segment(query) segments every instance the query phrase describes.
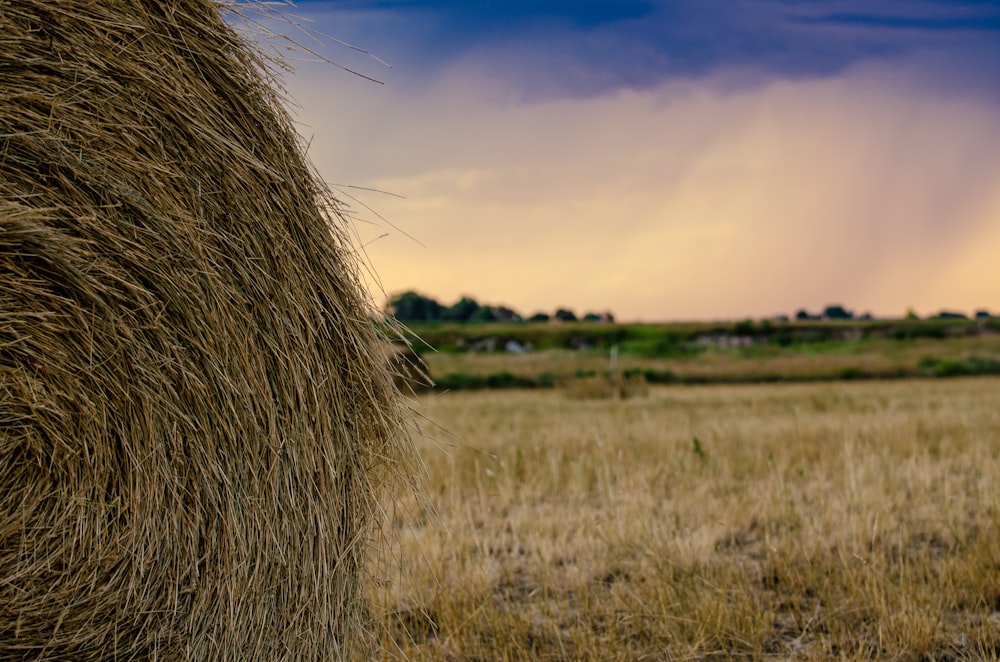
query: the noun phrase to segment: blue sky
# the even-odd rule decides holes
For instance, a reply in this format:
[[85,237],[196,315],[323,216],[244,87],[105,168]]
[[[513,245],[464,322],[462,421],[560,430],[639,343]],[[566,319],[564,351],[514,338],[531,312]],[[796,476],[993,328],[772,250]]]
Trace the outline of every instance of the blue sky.
[[529,311],[567,305],[580,309],[612,309],[626,320],[755,317],[836,303],[881,314],[984,307],[1000,311],[1000,300],[988,284],[1000,276],[993,257],[1000,245],[1000,2],[947,2],[940,0],[757,0],[425,2],[398,0],[302,1],[287,10],[301,26],[368,50],[375,58],[285,24],[277,28],[335,63],[381,81],[373,83],[301,52],[289,56],[296,68],[285,80],[320,173],[334,184],[376,188],[392,196],[341,188],[359,219],[358,236],[377,275],[373,295],[414,288],[447,301],[464,294]]

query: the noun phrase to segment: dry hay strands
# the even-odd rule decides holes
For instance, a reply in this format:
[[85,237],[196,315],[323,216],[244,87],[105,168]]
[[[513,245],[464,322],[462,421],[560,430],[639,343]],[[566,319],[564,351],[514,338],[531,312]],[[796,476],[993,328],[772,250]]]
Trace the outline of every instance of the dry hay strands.
[[384,344],[383,350],[388,368],[395,384],[401,393],[409,395],[416,395],[426,392],[434,387],[434,382],[430,374],[429,366],[415,349],[413,344],[402,338],[394,342]]
[[355,259],[328,191],[315,176],[259,58],[220,17],[219,6],[207,0],[0,0],[0,655],[0,659],[321,660],[356,657],[372,627],[362,583],[366,554],[377,537],[378,505],[393,477],[406,474],[410,454],[398,394],[387,372],[369,302],[359,283]]

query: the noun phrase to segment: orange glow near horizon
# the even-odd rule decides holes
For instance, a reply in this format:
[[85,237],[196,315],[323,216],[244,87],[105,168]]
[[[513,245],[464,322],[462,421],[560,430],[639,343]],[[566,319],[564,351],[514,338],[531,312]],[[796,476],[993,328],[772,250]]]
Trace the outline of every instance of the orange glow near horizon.
[[767,316],[839,303],[858,311],[901,316],[909,307],[925,315],[943,309],[1000,311],[1000,296],[994,290],[1000,244],[1000,112],[986,102],[944,99],[892,82],[886,71],[857,70],[841,77],[728,89],[721,83],[689,81],[597,98],[531,102],[513,101],[473,76],[457,74],[417,98],[396,98],[393,89],[374,88],[327,96],[302,73],[290,82],[291,94],[302,103],[303,133],[312,137],[311,156],[329,182],[377,188],[394,195],[365,194],[362,199],[398,231],[355,203],[352,211],[366,220],[355,228],[385,293],[415,289],[448,304],[466,293],[485,303],[510,305],[525,314],[567,306],[580,312],[610,310],[621,320],[713,319]]

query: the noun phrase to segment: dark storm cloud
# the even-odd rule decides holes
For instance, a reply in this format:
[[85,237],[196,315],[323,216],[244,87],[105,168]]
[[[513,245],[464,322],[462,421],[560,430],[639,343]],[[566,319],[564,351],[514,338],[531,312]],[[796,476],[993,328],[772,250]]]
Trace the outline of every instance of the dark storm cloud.
[[302,7],[319,6],[340,11],[409,11],[434,13],[459,19],[459,23],[487,28],[511,21],[518,22],[532,22],[544,17],[556,17],[570,20],[584,27],[593,27],[621,20],[641,17],[653,9],[655,3],[636,0],[622,0],[615,2],[600,0],[578,0],[572,3],[561,0],[514,0],[507,2],[496,2],[489,0],[468,0],[464,2],[434,1],[425,2],[409,0],[304,0],[295,4]]
[[941,18],[902,17],[864,14],[844,13],[796,19],[800,23],[806,25],[812,24],[817,25],[837,25],[880,28],[915,30],[952,31],[982,31],[993,32],[1000,31],[1000,16],[984,16],[968,17],[964,16]]
[[1000,1],[947,2],[943,0],[726,0],[514,0],[507,2],[468,0],[464,2],[397,0],[309,0],[298,3],[299,11],[324,15],[325,28],[339,37],[337,15],[380,15],[393,23],[389,34],[365,34],[366,44],[374,41],[412,73],[424,77],[463,61],[485,65],[529,95],[593,95],[624,87],[639,88],[654,86],[674,77],[694,78],[720,71],[738,70],[744,76],[796,78],[835,75],[861,62],[924,59],[944,81],[951,71],[967,76],[970,67],[975,69],[973,85],[985,90],[1000,89]]

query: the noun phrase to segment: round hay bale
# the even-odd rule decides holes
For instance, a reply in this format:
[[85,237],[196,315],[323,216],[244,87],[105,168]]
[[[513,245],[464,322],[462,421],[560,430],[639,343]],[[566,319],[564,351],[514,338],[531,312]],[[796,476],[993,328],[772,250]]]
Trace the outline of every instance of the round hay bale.
[[398,395],[385,366],[381,343],[335,203],[312,169],[261,61],[220,17],[219,6],[208,0],[0,0],[0,659],[316,660],[356,657],[372,626],[362,582],[387,480],[403,471],[409,456]]

